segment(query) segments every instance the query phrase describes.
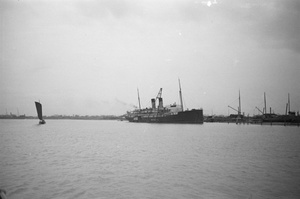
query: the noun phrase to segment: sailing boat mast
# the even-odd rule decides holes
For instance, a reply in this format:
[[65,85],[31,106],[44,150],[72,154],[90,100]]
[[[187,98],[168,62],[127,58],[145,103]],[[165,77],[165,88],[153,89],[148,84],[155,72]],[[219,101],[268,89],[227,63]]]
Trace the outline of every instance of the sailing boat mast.
[[138,99],[139,105],[139,110],[141,110],[140,98],[139,93],[139,89],[137,88]]
[[184,109],[183,106],[182,93],[181,88],[180,79],[178,79],[179,83],[179,93],[181,106],[181,110],[183,113]]

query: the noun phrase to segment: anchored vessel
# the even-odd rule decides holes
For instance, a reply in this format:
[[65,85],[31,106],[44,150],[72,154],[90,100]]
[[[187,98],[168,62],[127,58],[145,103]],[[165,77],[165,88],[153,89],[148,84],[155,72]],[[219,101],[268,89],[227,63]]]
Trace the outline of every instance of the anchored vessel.
[[[182,95],[180,81],[179,79],[179,92],[181,105],[174,104],[164,107],[163,104],[163,98],[161,97],[162,93],[162,88],[160,88],[159,92],[156,98],[151,99],[152,108],[141,109],[140,105],[139,92],[138,95],[139,105],[139,109],[129,112],[127,112],[127,116],[125,118],[130,122],[136,122],[159,123],[190,123],[203,124],[203,109],[184,110],[182,100]],[[156,106],[156,102],[158,99],[158,106]]]
[[37,111],[37,114],[40,121],[39,120],[39,124],[43,124],[47,123],[43,120],[42,111],[42,106],[40,102],[35,102],[36,107]]
[[299,113],[295,114],[297,113],[295,111],[291,111],[290,95],[288,93],[288,101],[286,105],[286,110],[285,115],[278,115],[274,113],[274,109],[272,114],[272,112],[271,106],[270,109],[270,113],[268,114],[266,110],[267,110],[266,101],[266,96],[264,92],[264,96],[265,108],[261,111],[256,107],[262,114],[261,118],[261,122],[264,123],[276,123],[291,124],[295,123],[299,125],[300,121]]
[[238,113],[236,114],[231,114],[229,117],[231,122],[234,121],[237,123],[235,124],[241,124],[239,123],[245,122],[244,115],[243,113],[242,115],[241,102],[240,92],[239,90],[239,95],[238,99],[239,101],[239,105],[237,109],[234,108],[228,105],[228,107],[232,109]]

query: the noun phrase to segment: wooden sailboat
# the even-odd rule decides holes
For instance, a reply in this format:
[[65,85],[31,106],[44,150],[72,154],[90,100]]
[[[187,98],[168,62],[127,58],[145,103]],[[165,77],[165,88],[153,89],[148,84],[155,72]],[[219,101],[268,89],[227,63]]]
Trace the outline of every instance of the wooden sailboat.
[[40,121],[39,120],[39,124],[45,124],[46,123],[44,119],[43,120],[42,111],[42,106],[40,102],[35,102],[36,108],[37,110],[37,114]]

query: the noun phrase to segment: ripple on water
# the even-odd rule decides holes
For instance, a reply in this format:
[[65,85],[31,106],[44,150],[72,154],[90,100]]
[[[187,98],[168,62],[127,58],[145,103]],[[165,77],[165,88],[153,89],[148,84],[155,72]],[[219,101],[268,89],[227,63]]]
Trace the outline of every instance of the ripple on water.
[[300,152],[300,135],[297,128],[289,128],[243,125],[243,126],[223,124],[180,125],[133,124],[128,122],[106,121],[49,121],[45,126],[33,126],[30,119],[22,122],[10,121],[10,126],[1,122],[0,143],[0,187],[7,190],[9,199],[26,198],[153,198],[245,198],[297,198],[300,194],[299,186],[300,178],[299,156]]

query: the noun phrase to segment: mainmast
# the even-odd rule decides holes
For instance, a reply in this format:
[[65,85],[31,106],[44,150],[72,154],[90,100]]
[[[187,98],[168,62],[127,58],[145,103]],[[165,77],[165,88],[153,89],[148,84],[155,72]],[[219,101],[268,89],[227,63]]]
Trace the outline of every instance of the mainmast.
[[241,102],[240,93],[240,89],[239,91],[239,103],[238,114],[240,117],[241,113]]
[[239,107],[238,105],[237,109],[234,108],[229,105],[227,106],[230,108],[236,111],[237,112],[239,117],[241,117],[241,103],[240,90],[239,91],[239,99],[238,97],[239,103]]
[[137,88],[138,99],[139,105],[139,110],[141,110],[140,99],[139,93],[139,89]]
[[288,92],[288,113],[290,113],[290,94]]
[[182,93],[181,88],[180,79],[178,79],[179,83],[179,93],[181,106],[181,110],[183,113],[184,109],[183,106]]
[[266,99],[266,93],[264,91],[264,104],[265,108],[264,109],[264,113],[267,114],[267,110]]

